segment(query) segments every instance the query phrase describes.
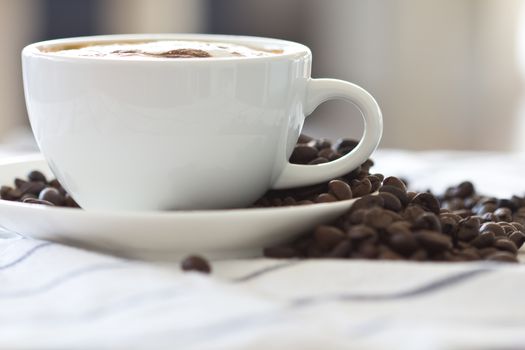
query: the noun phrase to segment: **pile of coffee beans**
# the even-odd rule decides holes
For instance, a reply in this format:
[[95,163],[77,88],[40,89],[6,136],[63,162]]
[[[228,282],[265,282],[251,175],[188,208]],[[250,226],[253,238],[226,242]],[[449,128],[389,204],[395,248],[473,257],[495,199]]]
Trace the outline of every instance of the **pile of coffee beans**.
[[525,243],[525,198],[514,196],[510,199],[499,199],[477,195],[473,183],[465,182],[450,188],[441,196],[436,196],[429,192],[416,192],[408,191],[405,182],[395,177],[388,177],[382,180],[378,195],[367,195],[357,200],[347,212],[331,224],[318,226],[310,232],[285,245],[270,247],[264,250],[264,256],[275,258],[333,258],[432,261],[462,261],[485,260],[508,262],[518,262],[517,255],[518,249]]
[[[525,243],[525,197],[513,196],[505,200],[477,194],[473,184],[468,181],[447,189],[443,194],[435,195],[430,192],[414,192],[407,189],[406,181],[395,177],[369,173],[374,162],[367,160],[364,164],[346,175],[321,184],[285,190],[270,190],[251,207],[270,207],[322,203],[359,198],[346,213],[330,224],[319,226],[289,243],[264,249],[264,255],[273,258],[332,258],[428,261],[461,261],[484,260],[508,262],[517,262],[518,249]],[[0,199],[29,203],[78,208],[77,204],[56,179],[48,181],[40,171],[30,171],[26,179],[15,178],[13,186],[1,186]],[[314,139],[302,134],[290,159],[291,163],[316,165],[336,160],[356,147],[357,141],[342,138],[333,144],[325,139]],[[201,256],[190,256],[181,263],[183,270],[193,270],[209,273],[211,269],[209,263]]]
[[53,206],[57,206],[77,208],[80,207],[64,189],[56,179],[48,181],[45,175],[41,172],[37,170],[33,170],[28,174],[26,179],[15,178],[14,182],[14,186],[1,186],[0,191],[0,198],[4,200],[15,201],[34,204],[39,204]]
[[[330,181],[315,185],[283,190],[273,190],[269,191],[261,198],[254,203],[253,207],[270,207],[312,204],[317,203],[332,202],[360,197],[377,191],[383,180],[383,175],[379,174],[370,174],[369,170],[374,164],[372,160],[368,160],[359,167],[341,177],[333,179]],[[339,139],[334,145],[328,139],[314,139],[305,135],[301,135],[290,158],[290,163],[314,165],[325,163],[335,160],[348,153],[356,147],[359,142],[349,139]]]

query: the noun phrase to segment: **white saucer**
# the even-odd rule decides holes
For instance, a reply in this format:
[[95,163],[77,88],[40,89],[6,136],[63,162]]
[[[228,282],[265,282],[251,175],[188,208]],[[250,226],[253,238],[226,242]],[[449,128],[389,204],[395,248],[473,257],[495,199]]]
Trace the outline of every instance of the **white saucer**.
[[[80,209],[51,207],[0,200],[0,228],[25,236],[93,249],[131,258],[150,260],[172,260],[191,253],[198,253],[212,258],[261,256],[262,248],[286,241],[318,224],[329,222],[344,213],[355,200],[302,206],[250,209],[162,212],[120,212],[86,211]],[[30,170],[38,169],[51,178],[52,174],[43,158],[39,155],[5,159],[0,162],[0,184],[13,186],[14,177],[24,178]]]

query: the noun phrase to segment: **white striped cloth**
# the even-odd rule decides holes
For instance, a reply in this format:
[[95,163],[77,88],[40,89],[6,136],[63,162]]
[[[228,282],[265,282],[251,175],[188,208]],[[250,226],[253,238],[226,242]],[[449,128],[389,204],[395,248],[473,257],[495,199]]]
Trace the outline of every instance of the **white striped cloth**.
[[[328,260],[278,260],[264,259],[212,261],[212,276],[181,272],[177,265],[157,264],[126,260],[48,242],[14,238],[7,234],[0,241],[0,349],[521,349],[525,347],[525,265],[477,263],[422,263]],[[416,186],[435,188],[467,178],[473,178],[495,194],[523,193],[525,185],[521,180],[525,164],[519,156],[458,153],[411,153],[384,151],[375,155],[377,171],[410,177]],[[488,168],[506,171],[486,171],[481,178],[472,172]]]

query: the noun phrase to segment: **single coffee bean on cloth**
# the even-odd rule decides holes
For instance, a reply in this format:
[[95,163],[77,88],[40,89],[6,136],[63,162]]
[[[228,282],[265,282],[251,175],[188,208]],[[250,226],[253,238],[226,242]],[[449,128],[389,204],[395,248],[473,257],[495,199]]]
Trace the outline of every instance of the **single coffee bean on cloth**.
[[194,255],[185,258],[181,263],[181,269],[184,271],[194,271],[209,274],[211,271],[211,267],[208,261],[204,258],[200,256]]

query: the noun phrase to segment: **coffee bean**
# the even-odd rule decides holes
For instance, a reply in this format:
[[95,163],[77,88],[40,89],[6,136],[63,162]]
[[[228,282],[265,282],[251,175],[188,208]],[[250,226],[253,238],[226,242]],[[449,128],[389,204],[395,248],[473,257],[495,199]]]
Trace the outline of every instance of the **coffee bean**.
[[375,259],[378,257],[379,253],[379,248],[375,245],[371,243],[364,243],[366,244],[361,244],[359,247],[358,252],[356,255],[357,258],[366,259]]
[[352,211],[349,217],[349,219],[350,223],[354,225],[358,224],[362,224],[364,222],[364,218],[368,211],[364,209],[357,209],[359,210]]
[[465,201],[463,199],[457,198],[452,198],[445,202],[444,207],[452,211],[456,211],[460,210],[467,209],[465,205]]
[[391,249],[385,246],[380,246],[379,248],[379,252],[378,259],[385,260],[399,260],[403,259],[403,257]]
[[513,232],[516,231],[516,228],[509,223],[507,222],[503,222],[504,221],[496,223],[502,227],[504,231],[507,236]]
[[513,207],[511,208],[514,212],[517,208],[524,207],[525,205],[525,199],[523,198],[521,198],[515,195],[514,195],[510,198],[510,202],[511,200]]
[[362,180],[352,180],[350,184],[352,193],[354,197],[360,197],[369,194],[371,191],[372,186],[370,181],[366,178]]
[[383,181],[383,186],[391,186],[396,187],[404,191],[405,193],[407,190],[407,189],[404,182],[398,178],[397,177],[389,176],[391,177],[386,177]]
[[30,181],[38,181],[42,182],[47,183],[47,180],[44,174],[41,172],[37,170],[33,170],[27,176]]
[[295,203],[298,205],[308,205],[313,204],[315,203],[309,200],[302,200]]
[[470,242],[470,245],[477,248],[485,248],[490,247],[494,244],[495,240],[495,236],[493,232],[489,231],[487,231],[480,234]]
[[283,202],[281,198],[273,198],[271,201],[271,205],[277,207],[282,206]]
[[329,162],[329,160],[323,157],[318,157],[308,162],[309,165],[314,165],[321,164]]
[[404,218],[409,221],[413,223],[417,220],[417,218],[424,214],[425,212],[420,206],[410,205],[408,206],[407,206],[403,214]]
[[332,147],[332,143],[327,139],[314,139],[307,143],[308,146],[313,147],[320,151],[321,150],[324,148],[330,148]]
[[211,272],[211,267],[208,261],[202,257],[194,255],[186,258],[181,262],[181,269],[185,271],[195,271],[208,274]]
[[329,192],[333,195],[338,199],[340,200],[344,200],[351,199],[353,195],[351,189],[349,185],[343,181],[339,180],[333,180],[328,183]]
[[511,212],[517,209],[518,208],[511,199],[498,199],[497,204],[496,204],[498,208],[508,208]]
[[331,155],[330,155],[328,159],[330,160],[328,161],[334,161],[342,157],[342,155],[340,153],[336,152]]
[[457,235],[459,240],[464,241],[470,241],[477,237],[479,233],[480,225],[480,219],[476,217],[471,216],[461,220],[458,225],[458,230]]
[[498,200],[496,197],[482,197],[481,199],[480,197],[479,203],[484,204],[490,203],[495,204],[499,201]]
[[432,194],[428,193],[419,193],[419,194],[415,196],[411,203],[420,206],[426,210],[432,212],[437,215],[439,215],[440,210],[440,206],[438,201]]
[[378,173],[373,174],[371,175],[379,179],[381,183],[383,181],[385,177],[383,176],[385,175]]
[[506,262],[510,262],[517,263],[518,261],[517,257],[511,253],[507,252],[498,252],[493,254],[486,257],[487,260],[491,261]]
[[416,192],[411,191],[407,191],[408,202],[412,201],[417,194]]
[[372,208],[366,212],[363,222],[364,224],[377,229],[384,229],[388,227],[393,221],[392,216],[387,213],[387,211],[380,208]]
[[[318,184],[316,185],[307,186],[295,189],[291,194],[290,191],[285,191],[285,196],[293,196],[296,201],[304,200],[308,200],[310,198],[314,197],[319,194],[326,192],[326,184]],[[269,198],[277,196],[281,192],[275,191],[270,191],[264,198]]]
[[440,220],[437,215],[428,212],[424,212],[423,214],[418,217],[417,218],[414,222],[413,229],[418,230],[427,230],[441,232],[441,224]]
[[506,236],[505,233],[505,232],[501,226],[493,222],[489,222],[482,224],[479,230],[481,233],[489,231],[494,233],[495,236]]
[[469,217],[473,215],[474,214],[470,211],[472,210],[464,209],[459,209],[461,210],[456,210],[452,212],[454,214],[458,216],[459,216],[464,219]]
[[35,181],[31,182],[27,182],[21,185],[22,186],[18,189],[24,194],[29,193],[36,195],[40,195],[39,194],[46,186],[47,185],[43,182],[39,181]]
[[362,168],[363,167],[359,166],[353,170],[345,175],[344,176],[344,177],[349,184],[353,179],[360,179],[359,177],[362,173]]
[[380,178],[374,175],[371,175],[367,176],[368,181],[369,180],[371,184],[371,188],[370,192],[373,193],[377,191],[381,186],[381,182],[382,182]]
[[508,251],[514,254],[516,254],[518,249],[516,245],[510,240],[506,238],[502,238],[504,239],[499,239],[494,243],[494,247],[500,250],[503,250]]
[[64,195],[66,194],[66,192],[65,190],[58,181],[59,180],[53,179],[48,184],[48,185],[57,189],[58,189],[61,194]]
[[256,208],[263,207],[267,207],[271,206],[270,200],[267,198],[259,198],[253,205],[253,207],[258,207]]
[[24,203],[34,204],[38,204],[50,206],[54,206],[54,204],[45,200],[37,199],[29,197],[29,198],[24,199],[23,202]]
[[1,196],[3,200],[6,195],[7,197],[7,194],[13,189],[9,186],[4,186],[4,185],[0,187],[0,196]]
[[428,258],[428,254],[425,250],[421,249],[419,249],[411,255],[409,259],[415,261],[426,261]]
[[327,257],[340,258],[347,257],[351,250],[352,246],[351,242],[349,240],[345,240],[340,242],[327,254]]
[[387,192],[382,192],[377,195],[381,197],[382,197],[384,202],[384,208],[396,212],[400,211],[402,209],[402,205],[399,199],[391,193]]
[[374,207],[382,207],[384,206],[384,202],[383,198],[377,195],[367,195],[362,197],[355,202],[353,204],[351,208],[350,209],[351,212],[361,209],[368,209]]
[[464,199],[472,195],[476,192],[472,183],[468,181],[459,184],[454,190],[453,196],[461,198]]
[[295,146],[294,150],[290,158],[290,162],[292,163],[301,164],[306,164],[317,157],[317,149],[313,147],[301,144],[296,146]]
[[519,222],[523,224],[525,224],[525,215],[521,217],[517,214],[516,213],[513,217],[514,222]]
[[457,233],[459,225],[459,222],[461,218],[451,213],[444,213],[440,214],[440,218],[442,230],[442,232],[450,235],[453,234]]
[[297,143],[300,144],[304,144],[309,142],[313,140],[314,140],[314,138],[304,134],[300,134]]
[[315,198],[315,202],[318,203],[323,203],[336,202],[337,200],[337,198],[331,194],[329,193],[322,193]]
[[347,233],[347,235],[350,239],[355,240],[359,240],[357,241],[371,239],[376,237],[376,232],[374,229],[364,225],[355,225],[351,227]]
[[333,248],[340,242],[345,238],[345,234],[339,229],[333,226],[321,225],[316,228],[314,232],[314,238],[318,245],[322,250],[329,250]]
[[15,199],[11,197],[11,191],[13,190],[11,187],[7,186],[1,186],[0,191],[0,198],[4,200],[12,200]]
[[482,248],[478,250],[479,254],[485,259],[489,256],[493,254],[501,252],[501,251],[496,248],[492,247],[485,247],[487,248]]
[[349,152],[355,148],[358,144],[358,141],[353,140],[349,139],[341,138],[342,139],[338,139],[334,145],[335,149],[341,154],[345,154]]
[[389,215],[392,219],[394,221],[400,221],[405,219],[398,213],[387,209],[384,210],[385,214]]
[[58,190],[53,187],[48,187],[43,190],[40,193],[38,199],[43,200],[53,203],[55,205],[59,206],[63,204],[64,200],[63,196],[62,196]]
[[414,236],[420,245],[424,248],[431,253],[437,253],[452,248],[452,242],[450,237],[440,233],[426,230],[422,230],[415,233]]
[[419,245],[415,237],[411,234],[398,233],[394,234],[390,237],[389,243],[393,250],[405,256],[409,256],[414,253],[418,248],[419,250]]
[[391,224],[386,228],[386,232],[392,235],[402,234],[403,235],[412,235],[411,225],[409,222],[405,221],[396,221]]
[[72,197],[68,194],[66,194],[64,198],[64,204],[66,207],[79,208],[81,208],[80,207]]
[[321,149],[318,153],[318,157],[322,157],[329,160],[332,158],[335,153],[331,148],[323,148],[325,149]]
[[19,190],[21,189],[14,188],[10,188],[9,192],[7,194],[5,199],[12,200],[19,200],[22,196],[24,193]]
[[370,169],[374,164],[373,160],[369,159],[368,159],[360,166],[362,167],[364,171],[369,172]]
[[518,222],[513,222],[515,221],[509,223],[515,227],[517,231],[524,232],[525,232],[525,226],[522,224]]
[[481,216],[481,219],[483,223],[489,222],[496,221],[497,221],[497,218],[491,213],[486,213]]
[[477,249],[473,248],[467,248],[459,252],[459,256],[460,256],[466,261],[470,261],[479,260],[481,257]]
[[390,193],[397,197],[400,201],[403,206],[404,206],[408,205],[409,201],[409,199],[407,193],[401,189],[397,187],[386,185],[387,186],[384,185],[379,188],[379,193],[385,192]]
[[467,208],[472,210],[475,205],[477,205],[479,198],[475,196],[473,196],[464,199],[464,206]]
[[325,138],[321,138],[321,139],[316,140],[315,147],[320,150],[327,149],[331,149],[332,145],[331,141]]
[[306,256],[309,258],[318,258],[323,257],[326,253],[320,250],[319,246],[315,244],[312,244],[307,247]]
[[508,208],[502,207],[504,208],[499,208],[495,210],[493,214],[497,219],[497,221],[501,221],[510,222],[512,221],[512,211]]
[[27,193],[21,196],[20,201],[25,202],[27,198],[28,199],[35,199],[39,198],[35,195],[30,193]]
[[23,186],[29,182],[19,178],[15,178],[14,183],[16,188],[19,188]]
[[497,208],[496,204],[492,203],[487,203],[479,206],[476,211],[476,214],[481,215],[488,213],[493,213]]
[[519,231],[515,231],[509,235],[509,239],[515,244],[518,249],[522,247],[525,242],[525,235],[523,232]]

